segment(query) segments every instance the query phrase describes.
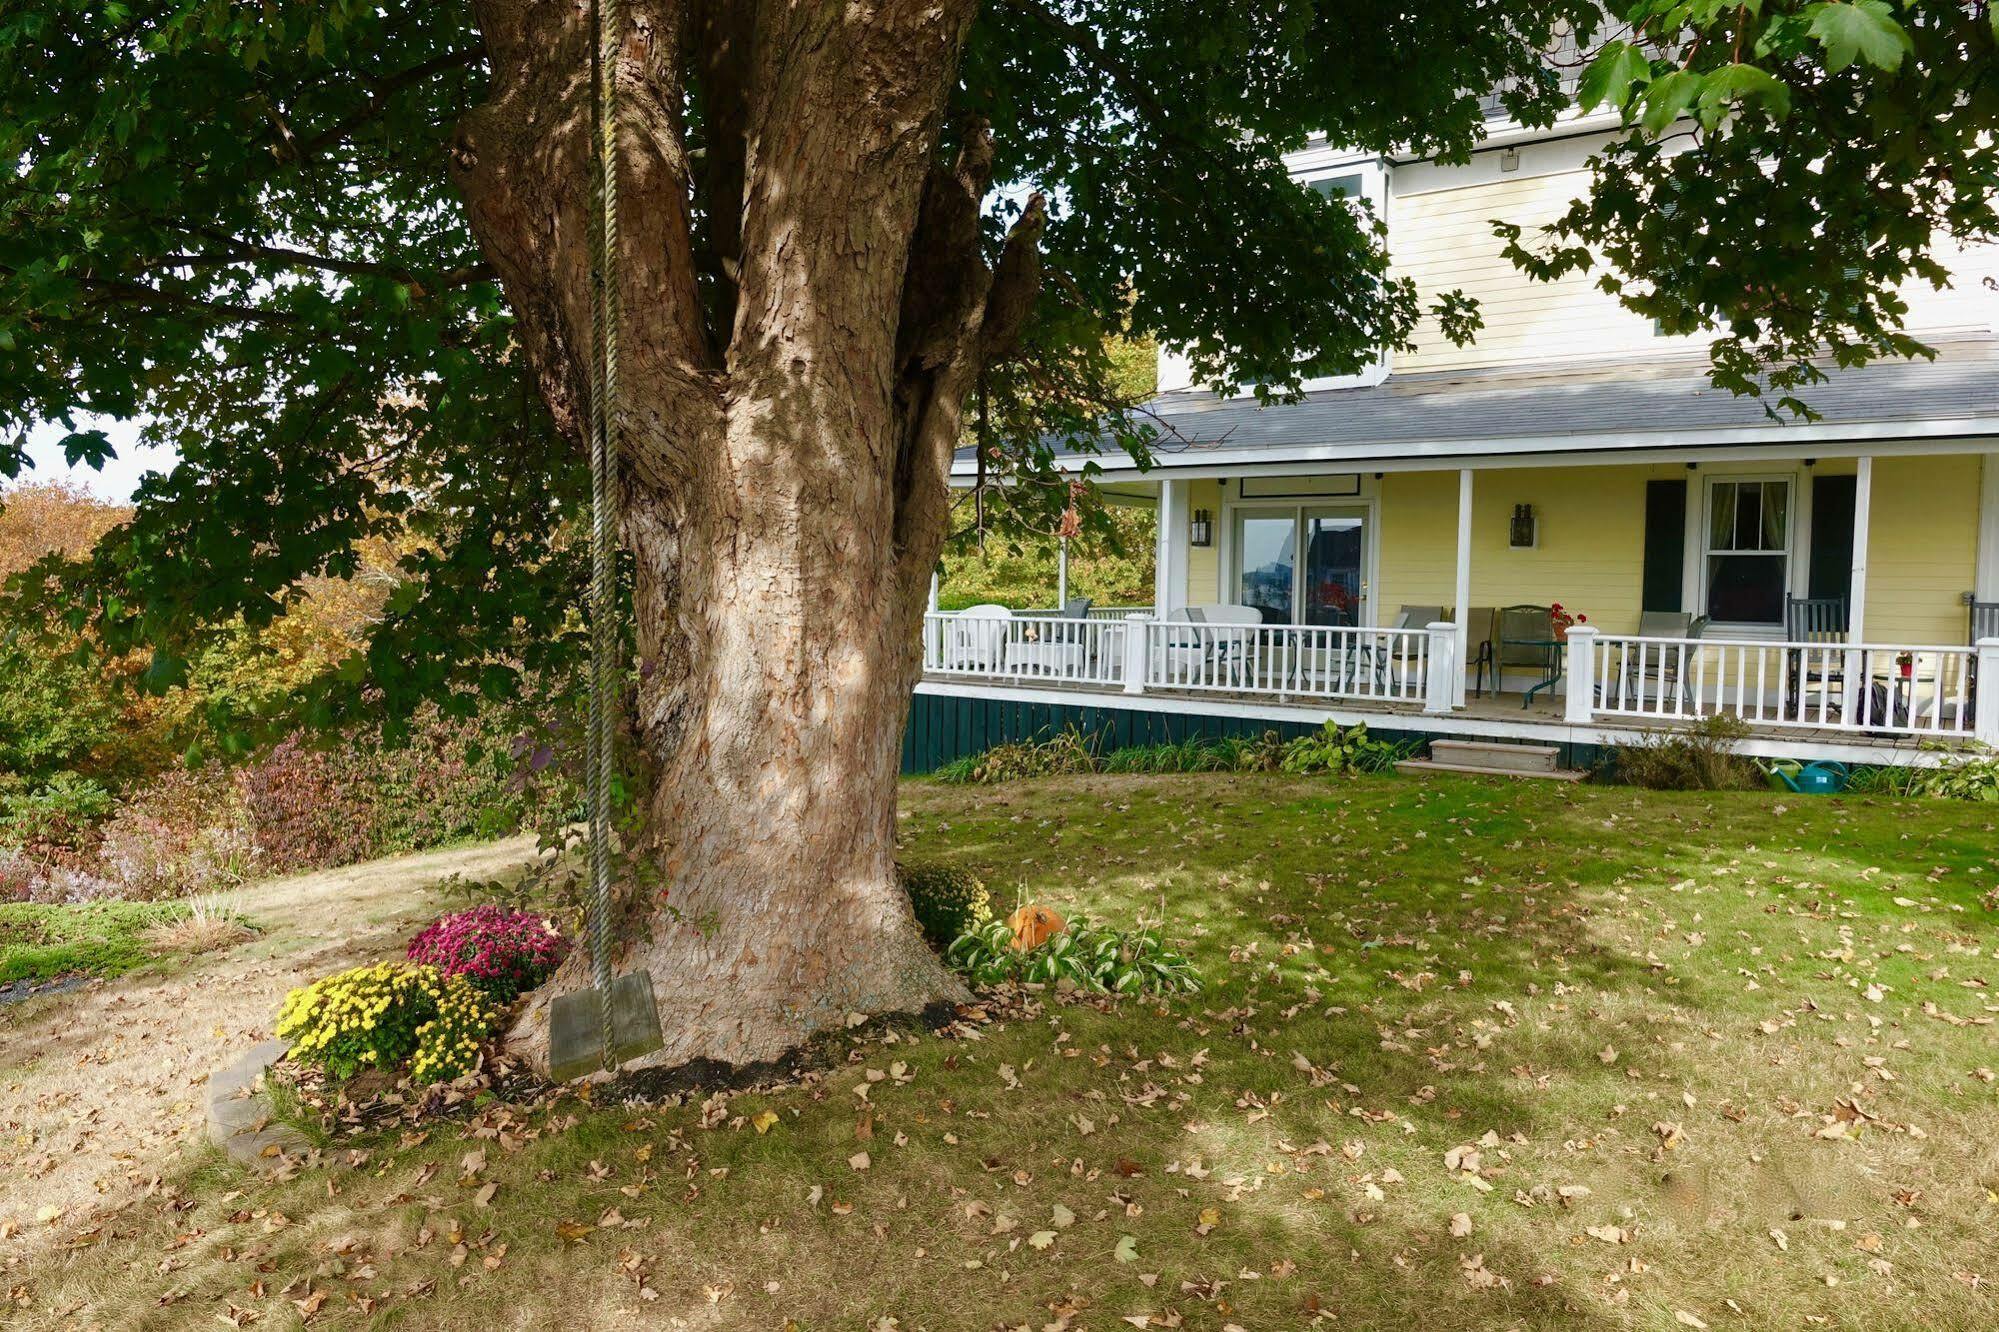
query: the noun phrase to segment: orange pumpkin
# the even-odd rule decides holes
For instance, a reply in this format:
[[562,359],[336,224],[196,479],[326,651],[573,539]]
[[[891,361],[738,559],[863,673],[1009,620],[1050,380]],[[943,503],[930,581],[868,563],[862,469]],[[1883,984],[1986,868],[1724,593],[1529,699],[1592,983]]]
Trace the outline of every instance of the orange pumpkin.
[[1049,907],[1041,905],[1027,905],[1019,908],[1009,917],[1008,924],[1013,934],[1011,948],[1017,952],[1026,952],[1038,947],[1052,937],[1066,931],[1066,921],[1059,913]]

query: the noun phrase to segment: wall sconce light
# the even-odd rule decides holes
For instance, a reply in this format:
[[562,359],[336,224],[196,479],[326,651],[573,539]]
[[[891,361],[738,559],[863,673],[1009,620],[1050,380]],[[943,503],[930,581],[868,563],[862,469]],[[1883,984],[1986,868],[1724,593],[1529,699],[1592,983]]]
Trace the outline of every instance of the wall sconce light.
[[1512,548],[1520,549],[1531,548],[1537,546],[1537,524],[1532,504],[1517,504],[1514,508],[1509,530],[1509,543]]
[[1520,154],[1518,149],[1514,147],[1508,147],[1500,155],[1500,171],[1505,172],[1512,172],[1518,170],[1520,163]]
[[1190,545],[1197,547],[1209,547],[1212,543],[1212,524],[1210,511],[1203,509],[1194,509],[1191,514],[1189,533]]

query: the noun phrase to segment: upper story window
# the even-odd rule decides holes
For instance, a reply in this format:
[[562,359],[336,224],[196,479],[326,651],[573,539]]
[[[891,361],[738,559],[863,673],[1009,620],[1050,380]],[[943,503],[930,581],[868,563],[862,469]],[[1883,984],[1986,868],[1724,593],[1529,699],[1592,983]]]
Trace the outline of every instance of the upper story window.
[[1295,157],[1291,163],[1294,177],[1311,190],[1325,197],[1366,202],[1378,216],[1384,216],[1387,204],[1387,169],[1380,158],[1362,158],[1357,160],[1350,150],[1337,155],[1318,150],[1309,150]]
[[1792,536],[1791,482],[1783,479],[1716,479],[1709,483],[1705,549],[1707,615],[1723,624],[1783,625]]

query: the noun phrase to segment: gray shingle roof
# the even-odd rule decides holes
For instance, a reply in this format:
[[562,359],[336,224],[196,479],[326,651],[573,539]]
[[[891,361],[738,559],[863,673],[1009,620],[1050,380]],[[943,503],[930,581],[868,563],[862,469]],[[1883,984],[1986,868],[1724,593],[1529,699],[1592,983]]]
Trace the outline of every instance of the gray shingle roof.
[[[1380,386],[1317,391],[1298,403],[1261,407],[1253,399],[1223,401],[1202,390],[1164,394],[1149,404],[1163,426],[1157,461],[1164,468],[1234,464],[1372,460],[1766,443],[1787,445],[1936,434],[1999,436],[1999,336],[1976,334],[1935,341],[1936,361],[1882,362],[1855,370],[1829,369],[1830,382],[1810,386],[1799,395],[1824,418],[1815,424],[1768,418],[1762,400],[1735,396],[1708,383],[1706,355],[1494,370],[1393,375]],[[1107,470],[1124,457],[1102,455]]]

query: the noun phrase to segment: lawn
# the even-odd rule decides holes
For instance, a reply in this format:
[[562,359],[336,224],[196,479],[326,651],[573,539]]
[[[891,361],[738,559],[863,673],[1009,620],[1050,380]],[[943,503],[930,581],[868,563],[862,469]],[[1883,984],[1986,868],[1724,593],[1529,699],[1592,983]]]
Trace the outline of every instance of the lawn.
[[1117,923],[1157,918],[1207,975],[1204,993],[1162,1004],[1041,993],[1001,1004],[970,1039],[868,1027],[842,1042],[826,1070],[788,1085],[666,1105],[559,1101],[527,1112],[495,1100],[426,1132],[344,1133],[325,1161],[268,1183],[210,1158],[107,1219],[64,1218],[58,1239],[0,1271],[22,1327],[311,1325],[869,1329],[1354,1328],[1989,1328],[1999,1316],[1999,1050],[1992,1021],[1999,1012],[1999,842],[1989,806],[1469,782],[1205,776],[1061,779],[982,789],[907,783],[901,825],[907,853],[973,868],[1011,905],[1016,894]]

